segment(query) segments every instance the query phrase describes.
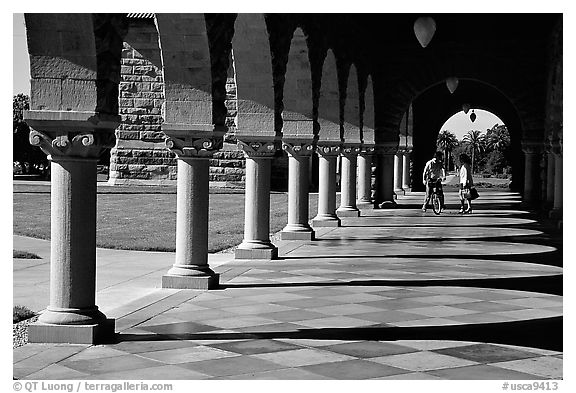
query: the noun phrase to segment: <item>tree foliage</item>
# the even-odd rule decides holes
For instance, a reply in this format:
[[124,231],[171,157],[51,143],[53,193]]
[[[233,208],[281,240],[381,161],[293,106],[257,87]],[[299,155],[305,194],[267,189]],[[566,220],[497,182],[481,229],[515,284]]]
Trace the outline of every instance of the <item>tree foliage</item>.
[[442,130],[439,134],[437,140],[437,148],[439,151],[443,151],[444,155],[444,160],[445,168],[449,168],[449,160],[450,154],[458,144],[457,138],[455,134],[447,130]]
[[43,173],[48,166],[48,161],[46,155],[37,147],[30,145],[29,138],[30,128],[23,119],[23,114],[24,110],[28,110],[30,105],[30,100],[28,96],[23,93],[13,96],[13,161],[17,162],[23,173]]
[[472,130],[463,136],[462,141],[464,145],[468,147],[471,155],[471,165],[472,173],[476,172],[475,171],[475,163],[476,151],[480,156],[484,151],[485,141],[484,137],[479,130]]
[[453,151],[456,156],[462,153],[466,153],[471,157],[473,172],[478,172],[496,174],[506,172],[509,166],[510,158],[510,135],[505,125],[496,124],[484,134],[477,130],[468,132],[462,139],[461,146]]

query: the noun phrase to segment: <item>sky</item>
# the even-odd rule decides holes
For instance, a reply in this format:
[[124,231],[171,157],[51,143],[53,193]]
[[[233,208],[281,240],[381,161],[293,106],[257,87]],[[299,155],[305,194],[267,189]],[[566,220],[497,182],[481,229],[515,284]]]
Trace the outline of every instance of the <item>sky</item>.
[[23,14],[13,14],[13,68],[14,72],[13,83],[13,96],[22,93],[29,95],[30,93],[29,58],[27,52],[27,45],[25,33]]
[[471,110],[466,114],[462,111],[458,112],[445,122],[441,129],[441,130],[447,130],[455,134],[459,142],[467,132],[471,130],[479,130],[482,134],[486,133],[487,129],[491,129],[496,124],[504,124],[502,120],[490,112],[478,109],[474,109],[474,113],[478,116],[473,123],[470,119]]

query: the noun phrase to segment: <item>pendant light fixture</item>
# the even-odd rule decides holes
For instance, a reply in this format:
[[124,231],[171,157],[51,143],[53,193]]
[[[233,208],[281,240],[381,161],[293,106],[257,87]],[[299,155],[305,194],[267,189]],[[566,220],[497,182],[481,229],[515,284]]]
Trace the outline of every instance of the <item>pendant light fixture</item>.
[[433,37],[435,33],[436,29],[436,24],[433,18],[429,17],[419,17],[414,23],[414,32],[419,43],[424,48],[429,44]]
[[459,81],[458,78],[454,77],[450,77],[446,79],[446,85],[451,94],[453,94],[456,89],[457,89]]
[[470,120],[473,122],[475,121],[477,116],[476,115],[474,112],[473,108],[472,111],[472,112],[470,116]]
[[467,114],[469,112],[470,108],[470,104],[466,103],[465,103],[462,105],[462,109],[465,114]]

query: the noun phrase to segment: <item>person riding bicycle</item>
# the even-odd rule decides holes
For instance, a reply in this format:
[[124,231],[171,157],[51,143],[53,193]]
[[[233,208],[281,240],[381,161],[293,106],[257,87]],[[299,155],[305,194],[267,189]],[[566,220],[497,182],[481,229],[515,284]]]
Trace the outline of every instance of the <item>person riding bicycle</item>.
[[441,208],[440,211],[445,210],[444,199],[444,195],[442,189],[442,181],[446,179],[445,171],[442,163],[443,152],[437,151],[433,159],[430,160],[426,163],[423,174],[423,183],[426,187],[426,192],[423,206],[421,211],[426,212],[427,205],[431,197],[434,187],[436,187],[436,191],[440,199]]

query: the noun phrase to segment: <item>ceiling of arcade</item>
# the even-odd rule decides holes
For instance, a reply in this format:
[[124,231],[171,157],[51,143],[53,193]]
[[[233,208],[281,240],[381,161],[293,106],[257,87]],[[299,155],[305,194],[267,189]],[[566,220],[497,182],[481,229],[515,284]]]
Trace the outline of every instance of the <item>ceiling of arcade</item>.
[[[262,104],[272,109],[272,127],[277,130],[282,127],[279,114],[284,108],[284,86],[299,86],[285,81],[292,73],[288,60],[296,58],[311,75],[311,81],[301,86],[312,87],[312,94],[305,95],[312,101],[307,116],[321,117],[323,88],[340,95],[339,117],[332,116],[331,121],[361,126],[363,116],[352,118],[346,108],[346,85],[361,92],[347,96],[361,99],[357,107],[364,108],[364,90],[368,75],[373,86],[375,142],[397,139],[402,120],[411,103],[423,92],[453,76],[462,81],[446,108],[446,112],[456,111],[459,99],[483,105],[506,121],[516,115],[524,133],[544,130],[547,97],[556,97],[554,113],[558,112],[558,90],[551,92],[550,83],[558,83],[557,66],[549,66],[561,62],[561,48],[550,54],[551,42],[562,38],[561,14],[513,14],[501,15],[479,14],[454,14],[432,15],[436,23],[436,32],[430,44],[424,48],[416,40],[413,30],[414,21],[421,15],[395,14],[279,14],[260,16],[260,26],[249,26],[243,30],[238,22],[243,16],[225,15],[207,15],[206,22],[209,41],[205,56],[191,49],[186,55],[194,64],[211,59],[211,74],[213,81],[210,93],[217,101],[214,116],[222,119],[225,80],[230,48],[238,52],[236,69],[256,73],[252,80],[238,82],[238,92],[262,90],[263,82],[258,81],[262,60],[268,58],[272,64],[273,90],[261,96],[269,97]],[[199,34],[185,27],[186,19],[181,18],[176,21],[158,19],[160,42],[163,48],[173,48],[171,53],[180,53],[185,37]],[[114,26],[113,40],[106,40],[107,34],[95,31],[97,38],[96,53],[106,48],[111,41],[117,47],[118,36],[126,33]],[[118,80],[117,68],[108,69],[108,76],[101,77],[104,66],[98,67],[99,77],[109,85]],[[328,87],[325,74],[332,66],[331,55],[335,58],[335,75]],[[183,59],[178,59],[179,65],[172,73],[182,79]],[[289,94],[285,97],[287,108],[299,108]],[[251,41],[251,34],[267,34],[266,40]],[[108,50],[107,58],[116,61],[118,50]],[[296,42],[304,57],[290,52]],[[166,89],[172,91],[182,90],[182,84]],[[548,69],[556,69],[556,76],[551,77]],[[174,102],[182,98],[175,96]]]

